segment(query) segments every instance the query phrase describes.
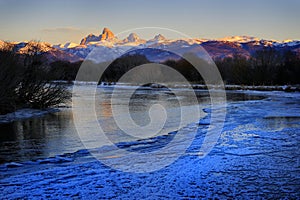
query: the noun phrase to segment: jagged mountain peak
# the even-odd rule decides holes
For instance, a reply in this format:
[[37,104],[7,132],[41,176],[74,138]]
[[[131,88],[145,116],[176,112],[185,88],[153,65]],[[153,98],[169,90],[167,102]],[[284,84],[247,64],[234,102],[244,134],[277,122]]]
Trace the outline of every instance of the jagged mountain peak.
[[113,32],[109,29],[105,27],[103,30],[101,35],[99,35],[100,41],[102,40],[106,40],[115,39],[115,36]]
[[158,41],[162,40],[166,40],[166,38],[161,34],[159,34],[155,36],[154,39],[154,40]]
[[89,35],[85,37],[81,40],[80,45],[84,45],[90,42],[97,41],[99,41],[99,37],[95,35],[90,33]]
[[143,39],[142,39],[135,33],[130,33],[128,37],[126,37],[123,41],[123,43],[144,43],[147,41]]
[[104,28],[102,32],[103,33],[98,36],[97,36],[91,33],[87,36],[82,39],[80,43],[80,45],[85,45],[89,43],[90,42],[98,42],[108,40],[113,40],[117,39],[114,34],[110,29],[106,28]]
[[128,41],[133,42],[138,41],[140,39],[138,35],[136,33],[132,33],[127,37],[128,39]]

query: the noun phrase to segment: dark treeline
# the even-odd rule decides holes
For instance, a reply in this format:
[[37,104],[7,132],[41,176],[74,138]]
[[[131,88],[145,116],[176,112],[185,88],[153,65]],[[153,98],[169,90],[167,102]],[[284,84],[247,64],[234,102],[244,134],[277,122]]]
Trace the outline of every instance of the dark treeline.
[[[287,84],[289,85],[300,84],[300,58],[293,51],[277,51],[271,48],[267,48],[256,52],[249,59],[241,55],[236,55],[233,57],[229,57],[222,59],[215,60],[216,65],[218,68],[225,84],[254,85],[283,85]],[[142,64],[151,63],[144,55],[132,55],[128,56],[124,56],[115,60],[106,70],[100,81],[113,82],[117,82],[121,76],[134,67]],[[181,74],[189,81],[193,83],[204,83],[203,79],[196,69],[185,59],[181,59],[177,60],[168,60],[160,63],[169,66],[176,70]],[[201,67],[205,70],[205,68],[212,67],[212,64],[204,60],[199,59]]]
[[[300,59],[295,52],[289,51],[282,52],[269,48],[267,48],[256,52],[249,59],[241,55],[236,55],[233,57],[228,57],[215,60],[215,63],[219,70],[225,84],[256,85],[289,85],[300,84]],[[144,64],[151,63],[146,56],[137,54],[135,55],[131,55],[123,56],[117,59],[109,65],[98,82],[116,82],[127,72],[137,66]],[[181,59],[177,60],[168,60],[160,63],[169,66],[176,70],[186,78],[190,82],[203,84],[204,82],[201,76],[195,68],[185,59]],[[58,61],[51,64],[51,69],[53,74],[60,74],[60,78],[67,81],[75,80],[77,72],[82,62],[75,63],[71,63],[64,61]],[[200,59],[202,67],[212,67],[210,63]],[[97,64],[92,64],[93,67],[97,67]]]
[[72,81],[76,79],[76,76],[79,69],[82,63],[82,61],[80,61],[73,63],[66,61],[56,61],[51,63],[50,63],[49,67],[50,71],[50,74],[52,74],[52,78],[55,80],[62,80],[71,82]]
[[10,50],[4,50],[0,52],[0,78],[1,82],[0,89],[0,114],[5,114],[23,108],[27,108],[42,109],[58,105],[69,100],[70,96],[70,92],[67,90],[66,85],[53,81],[61,78],[61,70],[57,71],[42,62],[41,55],[37,49],[32,49],[28,54],[24,55],[15,54]]
[[[180,59],[176,61],[174,60],[168,60],[162,63],[163,64],[171,67],[176,70],[186,78],[189,82],[194,83],[199,83],[203,84],[204,82],[203,78],[202,77],[198,71],[193,67],[191,63],[184,59]],[[210,67],[208,63],[206,61],[202,60],[200,60],[202,64],[200,64],[204,67]]]
[[139,55],[137,54],[135,55],[128,55],[118,58],[114,61],[107,67],[99,81],[99,83],[104,82],[116,82],[127,72],[131,69],[135,68],[134,67],[149,63],[151,62],[143,55]]
[[[145,55],[135,54],[133,55],[129,55],[123,56],[117,59],[109,65],[105,71],[100,79],[99,83],[104,82],[118,82],[119,79],[126,73],[130,70],[140,65],[152,63]],[[176,70],[182,75],[189,81],[192,82],[203,83],[202,78],[196,69],[188,62],[184,59],[180,59],[182,60],[168,60],[164,62],[160,63],[161,64],[166,65]],[[146,71],[142,76],[146,77],[147,80],[147,77],[147,73],[152,73],[148,75],[149,76],[162,75],[165,77],[165,81],[169,80],[168,73],[164,71],[157,71],[153,72],[149,71]],[[207,64],[207,62],[203,62],[203,64]],[[139,79],[136,76],[137,80]]]
[[221,60],[216,60],[215,62],[226,84],[232,84],[255,85],[273,85],[296,84],[300,84],[300,60],[296,53],[289,51],[281,52],[270,48],[268,48],[258,51],[250,58],[246,58],[242,56],[237,55],[232,58],[225,58]]

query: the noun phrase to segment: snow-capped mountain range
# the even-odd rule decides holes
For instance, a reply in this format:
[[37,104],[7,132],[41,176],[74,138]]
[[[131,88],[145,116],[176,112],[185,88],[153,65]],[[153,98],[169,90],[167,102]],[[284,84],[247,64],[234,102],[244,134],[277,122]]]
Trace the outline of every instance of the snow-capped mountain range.
[[0,49],[11,48],[15,52],[22,54],[26,54],[33,48],[38,46],[40,52],[44,53],[48,62],[51,62],[61,60],[72,62],[83,60],[87,58],[96,62],[101,62],[110,61],[122,55],[127,52],[132,50],[149,48],[175,50],[177,53],[196,52],[200,45],[204,48],[213,59],[221,59],[227,57],[232,57],[236,54],[242,55],[249,58],[255,51],[260,50],[266,47],[273,48],[280,51],[289,50],[293,51],[300,55],[300,41],[289,40],[280,42],[273,40],[267,40],[246,36],[239,36],[227,37],[220,39],[211,40],[207,39],[168,39],[160,34],[156,35],[153,39],[147,40],[140,38],[136,33],[132,33],[127,37],[123,39],[117,38],[112,31],[105,27],[100,35],[90,34],[82,39],[79,44],[68,42],[64,44],[53,45],[43,42],[7,42],[0,40]]

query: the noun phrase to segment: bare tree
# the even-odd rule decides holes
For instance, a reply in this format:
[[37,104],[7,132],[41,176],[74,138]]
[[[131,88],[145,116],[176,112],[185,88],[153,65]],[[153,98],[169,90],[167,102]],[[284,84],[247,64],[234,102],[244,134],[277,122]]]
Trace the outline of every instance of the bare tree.
[[16,56],[9,50],[11,49],[6,49],[0,52],[0,78],[1,82],[0,91],[0,114],[3,114],[14,111],[16,108],[17,110],[16,99],[17,101],[16,89],[19,85],[21,80],[20,75],[20,66],[18,65]]
[[24,61],[24,67],[22,76],[22,80],[17,90],[17,93],[20,103],[26,107],[41,109],[46,108],[67,102],[70,99],[71,95],[67,88],[64,84],[57,82],[52,81],[58,78],[54,74],[48,73],[51,71],[49,66],[45,65],[41,60],[43,54],[40,50],[39,44],[30,48],[30,49],[26,55]]

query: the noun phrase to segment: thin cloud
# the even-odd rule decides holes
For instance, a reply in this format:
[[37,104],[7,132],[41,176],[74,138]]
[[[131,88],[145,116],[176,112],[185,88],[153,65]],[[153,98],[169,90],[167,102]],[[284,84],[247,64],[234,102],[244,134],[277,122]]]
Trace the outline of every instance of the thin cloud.
[[42,32],[47,33],[78,33],[82,31],[78,28],[72,27],[57,27],[55,28],[45,28],[41,30]]

